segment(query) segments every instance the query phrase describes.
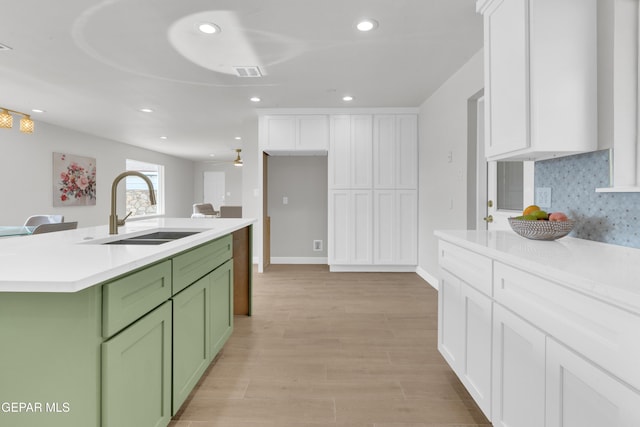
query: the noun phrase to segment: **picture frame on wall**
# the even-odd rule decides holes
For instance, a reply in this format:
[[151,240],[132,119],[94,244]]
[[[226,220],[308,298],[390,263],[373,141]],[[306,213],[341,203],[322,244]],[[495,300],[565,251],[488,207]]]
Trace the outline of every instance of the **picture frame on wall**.
[[87,206],[96,204],[96,158],[53,152],[53,207],[74,206]]

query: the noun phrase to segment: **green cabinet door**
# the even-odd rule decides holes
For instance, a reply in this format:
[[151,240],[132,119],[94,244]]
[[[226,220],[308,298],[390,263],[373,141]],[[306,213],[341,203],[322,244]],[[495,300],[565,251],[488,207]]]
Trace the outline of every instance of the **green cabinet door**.
[[209,275],[211,283],[211,359],[213,359],[221,349],[231,334],[233,329],[233,260],[229,260]]
[[210,362],[209,352],[210,322],[210,296],[211,290],[209,276],[207,275],[173,297],[173,372],[172,415],[176,413],[200,378]]
[[171,300],[163,304],[107,341],[102,344],[102,427],[164,427],[169,424],[171,415],[171,353],[172,315]]

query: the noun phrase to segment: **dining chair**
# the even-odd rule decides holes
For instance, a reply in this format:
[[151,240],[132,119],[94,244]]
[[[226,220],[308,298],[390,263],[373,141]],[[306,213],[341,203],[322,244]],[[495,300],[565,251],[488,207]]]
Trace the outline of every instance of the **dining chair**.
[[66,230],[77,229],[78,223],[76,220],[75,222],[48,223],[37,225],[32,234],[39,234]]
[[35,226],[43,224],[47,224],[60,223],[64,222],[64,215],[34,215],[29,217],[28,217],[23,226]]
[[216,211],[211,203],[198,203],[193,205],[193,210],[191,218],[206,218],[217,217],[220,211]]
[[242,218],[242,206],[221,206],[220,209],[220,216],[223,218]]

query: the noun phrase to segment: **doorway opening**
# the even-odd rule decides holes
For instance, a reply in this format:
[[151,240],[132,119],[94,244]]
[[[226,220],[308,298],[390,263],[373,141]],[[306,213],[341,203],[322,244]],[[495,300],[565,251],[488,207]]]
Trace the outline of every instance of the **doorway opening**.
[[468,149],[467,166],[468,170],[467,181],[467,229],[484,230],[510,229],[508,222],[509,217],[520,215],[524,207],[533,203],[534,183],[534,161],[487,161],[484,152],[485,135],[484,90],[481,90],[468,99]]

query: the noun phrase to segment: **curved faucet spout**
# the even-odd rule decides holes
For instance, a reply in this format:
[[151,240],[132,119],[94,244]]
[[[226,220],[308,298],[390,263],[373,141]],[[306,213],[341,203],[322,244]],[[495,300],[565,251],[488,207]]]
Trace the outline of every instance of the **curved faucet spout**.
[[121,226],[125,224],[126,219],[130,214],[121,220],[118,219],[116,211],[116,207],[117,187],[119,182],[124,178],[128,176],[137,176],[143,179],[146,183],[149,189],[149,197],[151,205],[156,205],[156,199],[155,194],[151,180],[145,175],[137,171],[125,171],[116,177],[113,182],[111,192],[111,210],[109,220],[109,234],[118,234],[118,226]]

